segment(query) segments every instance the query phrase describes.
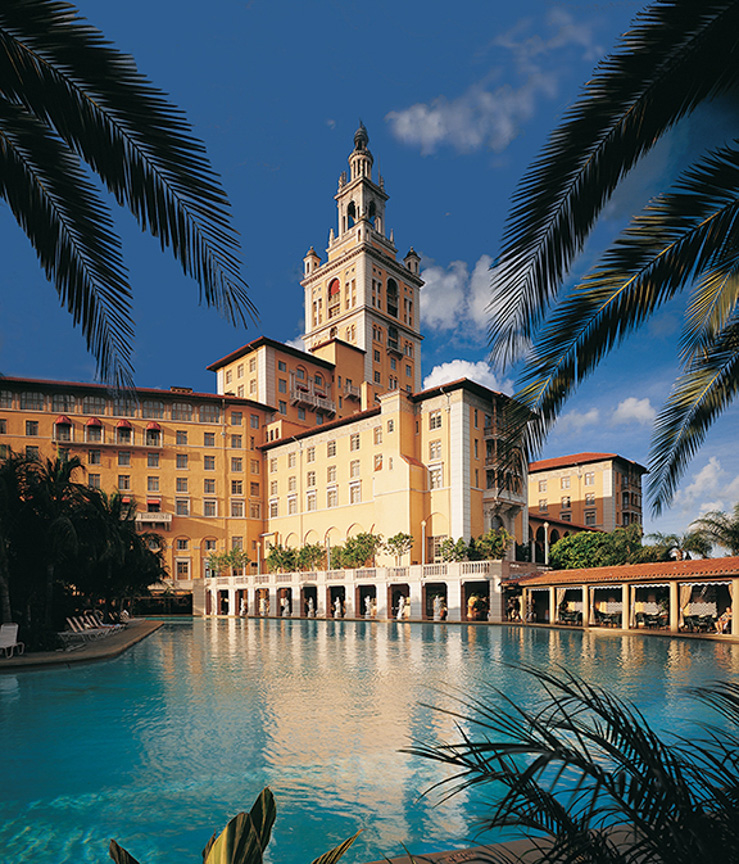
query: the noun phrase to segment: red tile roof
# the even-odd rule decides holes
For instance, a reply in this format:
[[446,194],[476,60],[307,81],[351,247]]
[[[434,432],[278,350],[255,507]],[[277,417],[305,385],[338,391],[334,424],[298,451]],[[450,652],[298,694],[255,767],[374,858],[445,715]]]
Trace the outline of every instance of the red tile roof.
[[549,585],[609,583],[644,581],[658,579],[666,580],[705,579],[712,577],[730,578],[739,576],[739,555],[721,558],[675,561],[565,570],[555,570],[529,577],[524,577],[514,581],[523,587]]
[[596,462],[617,459],[639,468],[642,472],[648,471],[644,466],[613,453],[584,452],[576,454],[552,458],[529,463],[529,473]]

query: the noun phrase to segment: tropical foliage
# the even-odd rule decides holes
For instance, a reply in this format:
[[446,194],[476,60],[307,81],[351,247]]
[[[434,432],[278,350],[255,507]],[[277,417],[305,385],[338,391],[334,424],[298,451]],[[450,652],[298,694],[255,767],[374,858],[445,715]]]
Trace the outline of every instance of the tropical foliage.
[[250,558],[243,548],[238,546],[221,553],[211,553],[207,560],[207,567],[213,575],[218,575],[224,573],[230,575],[233,573],[240,574],[250,562]]
[[0,195],[29,239],[44,270],[96,359],[100,375],[114,383],[131,384],[131,291],[110,212],[91,172],[162,246],[170,249],[185,273],[198,280],[201,301],[220,309],[233,323],[242,323],[252,308],[239,272],[236,233],[231,226],[226,197],[184,115],[138,71],[132,58],[113,48],[102,33],[82,19],[74,6],[60,0],[2,0],[0,12]]
[[384,543],[383,547],[387,552],[395,557],[397,566],[400,566],[402,556],[410,552],[413,546],[414,539],[412,535],[403,532],[400,532],[388,538]]
[[702,558],[710,557],[712,542],[705,533],[699,530],[695,530],[679,534],[666,534],[657,532],[646,536],[661,552],[662,560],[690,560],[692,555],[696,555]]
[[[265,850],[270,840],[272,828],[276,818],[276,807],[273,796],[269,788],[265,788],[257,798],[249,813],[240,813],[230,820],[220,835],[213,834],[202,854],[203,864],[263,864],[265,857]],[[337,847],[315,859],[311,864],[334,864],[350,847],[360,832],[358,832]],[[118,864],[138,864],[137,860],[112,839],[109,850],[111,859]]]
[[718,545],[730,551],[731,555],[739,555],[739,502],[734,507],[733,513],[730,515],[722,511],[709,511],[692,523],[697,534],[702,537],[709,543]]
[[667,548],[660,546],[643,546],[642,541],[642,529],[637,523],[608,533],[587,531],[571,534],[556,541],[551,547],[549,562],[554,569],[571,569],[610,566],[668,560]]
[[515,539],[504,527],[496,528],[492,528],[478,538],[471,538],[468,544],[463,537],[456,540],[449,537],[442,541],[440,552],[443,561],[452,562],[483,560],[501,560]]
[[[451,794],[482,785],[495,797],[491,809],[480,822],[481,831],[513,827],[532,837],[537,851],[524,859],[542,864],[568,864],[572,862],[676,864],[708,864],[739,859],[739,684],[726,682],[703,687],[687,695],[715,716],[714,724],[703,723],[689,735],[661,735],[650,727],[639,710],[603,688],[588,684],[564,670],[556,674],[524,666],[524,670],[540,687],[540,698],[531,710],[501,691],[492,688],[490,701],[460,702],[449,712],[464,731],[460,741],[446,744],[418,743],[408,751],[457,769],[452,776],[440,784]],[[524,860],[501,852],[500,861]]]
[[18,621],[29,647],[52,647],[55,643],[55,633],[64,627],[64,618],[79,609],[90,607],[107,608],[137,594],[144,593],[165,575],[159,547],[162,540],[158,535],[138,532],[135,520],[136,504],[117,493],[109,495],[78,482],[75,477],[82,469],[78,458],[44,460],[11,454],[0,462],[0,593],[3,621]]
[[728,92],[738,82],[739,1],[733,0],[659,0],[646,7],[612,54],[603,60],[518,186],[493,281],[491,336],[494,357],[505,363],[526,357],[519,400],[537,416],[526,426],[526,450],[537,450],[568,396],[611,350],[677,294],[687,292],[685,320],[679,344],[682,372],[656,422],[650,461],[649,493],[657,513],[671,499],[680,477],[713,422],[735,398],[739,384],[739,320],[737,310],[739,147],[736,141],[704,155],[636,217],[588,275],[573,289],[564,286],[575,258],[581,252],[601,212],[623,178],[669,129],[703,102]]

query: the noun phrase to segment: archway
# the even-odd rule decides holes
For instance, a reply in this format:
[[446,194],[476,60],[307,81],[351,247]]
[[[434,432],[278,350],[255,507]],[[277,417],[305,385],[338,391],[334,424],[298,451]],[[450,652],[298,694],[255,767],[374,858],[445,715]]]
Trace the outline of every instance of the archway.
[[357,617],[363,617],[366,619],[375,619],[377,612],[377,590],[375,585],[358,585],[356,588],[356,613]]
[[436,583],[424,583],[422,587],[422,602],[423,616],[424,620],[445,620],[447,616],[448,606],[448,588],[446,583],[442,582]]
[[392,583],[387,586],[387,601],[388,617],[392,619],[401,620],[407,619],[410,615],[410,589],[408,583]]
[[489,609],[490,583],[487,581],[463,582],[462,591],[463,603],[462,614],[463,620],[474,621],[487,621]]

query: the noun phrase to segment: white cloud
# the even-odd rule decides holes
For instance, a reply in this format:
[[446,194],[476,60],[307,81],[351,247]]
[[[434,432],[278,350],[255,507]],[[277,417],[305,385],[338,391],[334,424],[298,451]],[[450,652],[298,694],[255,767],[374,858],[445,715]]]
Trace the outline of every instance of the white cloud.
[[[594,44],[590,25],[576,21],[563,10],[553,10],[547,18],[548,37],[529,33],[531,21],[524,21],[492,42],[495,47],[502,48],[512,56],[491,70],[485,78],[469,87],[466,92],[450,100],[441,95],[427,103],[420,102],[402,110],[389,112],[385,118],[397,138],[407,144],[420,147],[422,154],[432,154],[439,146],[448,145],[462,153],[487,148],[500,153],[519,135],[522,126],[534,115],[539,97],[553,98],[557,95],[559,70],[568,66],[560,57],[547,59],[549,55],[572,46],[583,47],[588,60],[600,50]],[[498,83],[512,68],[516,78],[516,83]]]
[[427,264],[422,263],[421,276],[425,283],[420,294],[423,329],[440,331],[464,328],[481,333],[487,329],[488,319],[486,308],[489,302],[491,257],[483,254],[475,264],[471,274],[465,261],[453,261],[446,268],[426,259]]
[[585,412],[571,411],[562,415],[557,419],[554,431],[557,434],[561,434],[579,432],[585,427],[597,424],[600,419],[600,412],[598,408],[593,408]]
[[652,423],[656,417],[656,411],[648,398],[638,399],[635,397],[629,397],[619,403],[612,416],[612,423],[617,424],[636,423],[644,425]]
[[306,350],[304,342],[301,337],[295,337],[294,339],[286,340],[285,344],[291,347],[301,351],[305,351]]
[[[678,491],[675,497],[675,505],[681,507],[685,511],[694,508],[700,502],[700,512],[712,509],[723,509],[723,496],[720,488],[726,473],[722,467],[719,459],[713,455],[708,462],[693,478],[692,482]],[[729,485],[730,488],[736,481]],[[716,500],[707,500],[711,498]]]
[[513,386],[511,380],[500,381],[487,363],[483,361],[475,362],[460,359],[456,359],[435,366],[425,378],[423,384],[423,388],[427,389],[457,380],[461,378],[467,378],[493,390],[510,394]]

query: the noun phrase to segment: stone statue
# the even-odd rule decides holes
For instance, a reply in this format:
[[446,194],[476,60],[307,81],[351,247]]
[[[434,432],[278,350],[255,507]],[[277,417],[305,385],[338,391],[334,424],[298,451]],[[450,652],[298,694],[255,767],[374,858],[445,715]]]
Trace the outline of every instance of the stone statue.
[[440,621],[442,614],[442,600],[440,596],[436,595],[433,599],[433,621]]
[[289,604],[286,596],[281,597],[281,617],[289,617]]
[[247,606],[246,599],[242,598],[240,605],[240,617],[246,617],[247,615]]
[[371,606],[371,600],[370,596],[366,596],[364,600],[365,611],[364,616],[366,620],[372,617]]
[[341,602],[340,598],[336,597],[334,604],[334,613],[333,618],[337,619],[342,617]]
[[398,608],[396,619],[399,620],[403,620],[405,617],[405,597],[401,595],[399,599]]
[[312,597],[310,597],[307,602],[307,618],[315,618],[315,611],[314,602]]
[[259,601],[259,614],[262,618],[267,615],[267,600],[263,595]]

